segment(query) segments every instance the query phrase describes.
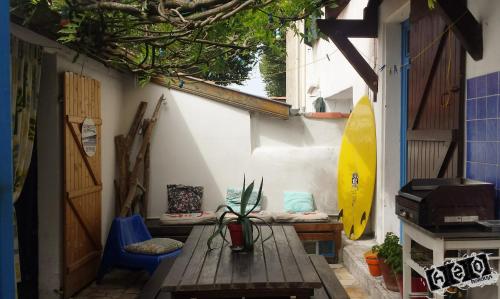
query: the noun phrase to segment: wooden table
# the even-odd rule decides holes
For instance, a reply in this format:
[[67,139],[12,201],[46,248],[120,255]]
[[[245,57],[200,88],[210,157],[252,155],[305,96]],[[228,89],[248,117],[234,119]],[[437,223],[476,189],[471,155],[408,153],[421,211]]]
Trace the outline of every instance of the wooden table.
[[[333,217],[328,222],[292,223],[278,223],[282,225],[293,225],[301,241],[333,241],[335,245],[334,257],[326,256],[327,261],[330,263],[337,263],[339,254],[341,249],[341,233],[343,229],[343,224]],[[152,236],[156,238],[170,238],[185,242],[187,239],[193,227],[201,225],[202,224],[163,225],[158,218],[146,219],[146,224]]]
[[[249,253],[233,253],[227,243],[223,243],[221,237],[215,238],[212,244],[216,249],[209,251],[207,245],[207,240],[212,234],[214,226],[195,226],[185,244],[182,252],[176,259],[163,283],[160,294],[157,298],[162,298],[162,294],[171,293],[172,298],[203,298],[262,297],[273,298],[294,296],[298,299],[310,298],[314,293],[314,289],[322,286],[321,281],[302,245],[300,240],[293,226],[283,225],[273,225],[272,230],[275,235],[264,243],[261,237],[256,244],[254,250]],[[261,226],[263,238],[271,235],[271,227]]]

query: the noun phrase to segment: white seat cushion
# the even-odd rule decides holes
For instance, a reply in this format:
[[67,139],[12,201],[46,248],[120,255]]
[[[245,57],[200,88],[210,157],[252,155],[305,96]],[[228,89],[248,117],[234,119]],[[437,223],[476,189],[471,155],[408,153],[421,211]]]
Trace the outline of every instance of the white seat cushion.
[[287,212],[278,212],[274,213],[273,217],[275,222],[281,223],[312,222],[328,222],[329,220],[328,214],[317,211],[312,212],[293,213]]
[[185,213],[171,214],[167,213],[162,215],[160,218],[160,224],[165,225],[170,225],[193,224],[208,224],[216,222],[216,212],[208,212],[204,211],[199,213]]

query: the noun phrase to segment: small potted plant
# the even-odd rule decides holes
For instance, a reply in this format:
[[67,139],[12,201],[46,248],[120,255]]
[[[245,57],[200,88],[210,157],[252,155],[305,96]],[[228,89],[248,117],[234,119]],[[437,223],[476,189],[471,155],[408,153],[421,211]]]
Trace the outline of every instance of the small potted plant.
[[397,292],[400,291],[398,285],[398,276],[402,279],[402,247],[399,243],[399,238],[395,235],[390,232],[386,234],[384,241],[381,245],[377,245],[373,246],[372,251],[377,253],[379,261],[380,269],[382,273],[383,279],[387,289]]
[[[256,201],[250,209],[247,209],[254,186],[254,181],[247,188],[245,185],[245,177],[243,183],[243,188],[241,193],[240,208],[238,212],[233,209],[229,206],[225,204],[219,206],[216,211],[217,212],[225,210],[217,219],[214,231],[212,235],[207,242],[208,248],[212,249],[211,244],[213,239],[219,234],[225,242],[230,242],[225,239],[225,229],[228,228],[231,239],[231,247],[233,251],[251,251],[255,242],[261,237],[261,232],[260,227],[255,224],[252,220],[257,219],[262,223],[269,226],[263,219],[251,214],[261,201],[262,195],[263,178],[261,181]],[[237,217],[225,217],[229,214],[233,214]],[[254,238],[253,230],[256,229],[257,233]],[[267,240],[272,234],[263,240],[263,241]]]

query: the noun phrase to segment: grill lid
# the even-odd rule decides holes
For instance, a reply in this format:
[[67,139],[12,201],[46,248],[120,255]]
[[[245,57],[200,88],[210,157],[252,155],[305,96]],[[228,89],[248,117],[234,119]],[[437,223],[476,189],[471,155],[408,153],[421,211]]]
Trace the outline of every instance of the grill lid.
[[398,193],[399,195],[404,197],[415,201],[419,203],[431,193],[438,188],[442,186],[462,186],[467,185],[473,183],[480,183],[466,179],[462,178],[454,178],[444,179],[440,178],[438,179],[415,179],[411,181],[401,188]]

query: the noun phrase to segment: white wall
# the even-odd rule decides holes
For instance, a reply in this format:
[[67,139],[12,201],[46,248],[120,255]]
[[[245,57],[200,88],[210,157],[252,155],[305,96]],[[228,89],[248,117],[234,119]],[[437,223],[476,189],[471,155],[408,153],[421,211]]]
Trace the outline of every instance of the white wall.
[[500,27],[500,1],[492,0],[468,0],[468,7],[471,12],[482,25],[483,35],[483,59],[475,62],[468,53],[466,56],[466,77],[469,78],[490,73],[495,72],[500,70],[500,61],[499,57],[500,49],[500,40],[498,31]]
[[[295,33],[293,30],[288,30],[286,34],[286,50],[287,54],[286,59],[286,102],[291,105],[293,109],[304,109],[306,92],[305,71],[301,70],[305,65],[307,47]],[[298,21],[297,25],[299,32],[303,32],[303,21]]]
[[[382,242],[386,232],[392,232],[399,236],[400,228],[399,220],[395,213],[395,197],[400,187],[400,148],[401,136],[400,132],[401,126],[401,77],[399,73],[390,73],[386,71],[378,72],[379,78],[379,88],[378,101],[374,104],[377,132],[377,173],[376,196],[374,223],[377,242]],[[391,66],[401,64],[401,23],[409,17],[409,1],[403,0],[389,0],[383,2],[380,8],[380,16],[378,46],[378,65],[386,65],[386,70]]]
[[39,242],[39,298],[56,298],[54,290],[58,290],[61,284],[62,254],[62,213],[54,213],[55,207],[61,207],[63,192],[63,155],[61,143],[63,131],[62,126],[62,107],[58,102],[57,63],[57,56],[52,54],[44,54],[42,61],[42,71],[40,97],[38,108],[37,127],[38,180],[38,204],[39,226],[38,234]]
[[60,298],[55,291],[61,289],[62,253],[62,191],[63,174],[62,167],[63,163],[62,148],[62,113],[63,105],[61,101],[62,84],[60,75],[66,71],[70,71],[94,78],[101,82],[101,111],[103,120],[102,129],[102,161],[101,168],[103,189],[102,194],[102,241],[104,245],[111,222],[114,217],[114,192],[113,181],[115,173],[114,136],[120,132],[121,112],[123,93],[122,87],[123,75],[107,68],[81,54],[76,62],[72,62],[76,54],[67,48],[47,39],[15,24],[11,24],[11,32],[20,38],[35,44],[44,45],[44,51],[56,56],[44,61],[44,68],[42,82],[38,125],[39,167],[39,256],[39,278],[40,298]]
[[[330,40],[319,39],[312,47],[303,44],[300,37],[290,32],[287,36],[287,102],[297,108],[302,108],[307,112],[314,112],[313,101],[318,97],[323,97],[326,101],[327,111],[349,112],[357,101],[364,95],[368,94],[368,88],[362,79],[347,60]],[[363,38],[350,38],[350,40],[371,66],[375,62],[374,51],[374,40]],[[350,2],[337,19],[363,19],[363,10],[366,6],[368,0],[358,0]],[[351,91],[346,93],[346,89]]]
[[[264,193],[267,197],[264,205],[265,209],[277,211],[283,209],[283,191],[312,191],[319,209],[332,213],[336,212],[336,176],[338,149],[345,120],[308,120],[301,117],[292,117],[289,121],[280,120],[249,113],[245,111],[196,96],[151,84],[143,88],[131,88],[126,90],[123,116],[122,132],[127,131],[140,100],[149,101],[146,117],[150,117],[158,99],[162,93],[167,97],[167,103],[161,110],[161,114],[153,134],[151,154],[151,194],[149,212],[149,217],[158,217],[165,212],[167,204],[166,184],[177,184],[200,185],[205,187],[203,209],[212,210],[224,201],[226,189],[230,187],[240,187],[244,172],[250,180],[264,178]],[[128,86],[135,85],[131,81]]]

